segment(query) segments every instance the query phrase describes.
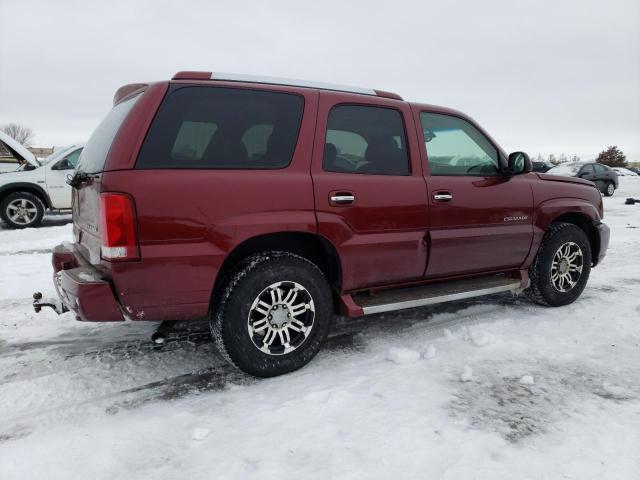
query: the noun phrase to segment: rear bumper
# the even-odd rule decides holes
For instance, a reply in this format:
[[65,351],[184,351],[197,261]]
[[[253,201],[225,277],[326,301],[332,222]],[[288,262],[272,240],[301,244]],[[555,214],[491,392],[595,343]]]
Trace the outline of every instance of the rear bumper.
[[598,238],[598,251],[594,257],[593,262],[593,266],[594,266],[601,262],[605,256],[609,244],[610,236],[610,231],[609,227],[605,224],[601,222],[594,222],[594,227],[596,231]]
[[54,270],[54,284],[61,302],[64,308],[74,312],[78,320],[98,322],[125,321],[121,308],[114,295],[111,282],[103,277],[97,269],[83,259],[75,250],[73,244],[66,243],[56,246],[53,251],[52,262]]

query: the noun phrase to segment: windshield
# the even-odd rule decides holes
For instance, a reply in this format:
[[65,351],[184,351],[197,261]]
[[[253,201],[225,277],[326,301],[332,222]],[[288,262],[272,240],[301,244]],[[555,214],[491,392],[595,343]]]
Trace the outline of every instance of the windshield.
[[73,144],[73,146],[62,148],[55,151],[46,157],[38,160],[43,165],[50,163],[50,162],[59,158],[63,158],[66,154],[71,152],[77,146]]
[[548,170],[546,173],[555,175],[570,176],[576,176],[582,166],[579,164],[571,164],[569,165],[559,165]]

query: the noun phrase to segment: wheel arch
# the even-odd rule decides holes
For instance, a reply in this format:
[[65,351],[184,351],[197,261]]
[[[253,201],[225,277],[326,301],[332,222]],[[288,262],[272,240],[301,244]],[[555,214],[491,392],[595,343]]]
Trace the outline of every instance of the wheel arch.
[[568,212],[560,215],[553,219],[552,223],[569,223],[575,225],[585,232],[590,244],[592,255],[592,265],[595,265],[599,262],[597,257],[600,250],[600,240],[593,222],[594,222],[590,217],[583,213],[575,212]]
[[[212,295],[212,299],[223,289],[230,273],[236,265],[244,259],[254,254],[267,251],[283,251],[299,255],[313,262],[323,273],[327,279],[335,297],[340,290],[342,274],[338,252],[331,242],[321,235],[307,232],[288,231],[261,234],[246,239],[236,246],[226,257],[219,270],[215,280]],[[334,299],[334,306],[338,303]]]
[[15,182],[0,186],[0,201],[1,203],[8,194],[19,192],[27,192],[33,194],[41,200],[46,208],[50,208],[52,207],[50,199],[45,190],[40,186],[36,184],[25,182]]
[[[574,224],[583,230],[589,239],[593,257],[593,266],[597,265],[600,242],[595,226],[601,219],[598,209],[591,201],[580,198],[567,197],[550,199],[539,204],[536,208],[536,212],[533,223],[533,240],[530,251],[521,268],[528,268],[533,262],[540,246],[543,236],[551,225],[558,222],[565,222]],[[597,193],[598,199],[601,193]]]

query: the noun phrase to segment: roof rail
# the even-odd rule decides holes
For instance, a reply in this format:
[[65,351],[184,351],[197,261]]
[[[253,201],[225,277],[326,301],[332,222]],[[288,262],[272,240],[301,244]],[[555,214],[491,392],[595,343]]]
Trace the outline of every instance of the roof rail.
[[173,76],[173,80],[213,80],[234,82],[255,83],[270,84],[321,89],[326,90],[354,93],[403,100],[402,97],[397,94],[380,90],[335,84],[301,80],[276,77],[260,76],[253,75],[216,72],[182,71],[177,73]]

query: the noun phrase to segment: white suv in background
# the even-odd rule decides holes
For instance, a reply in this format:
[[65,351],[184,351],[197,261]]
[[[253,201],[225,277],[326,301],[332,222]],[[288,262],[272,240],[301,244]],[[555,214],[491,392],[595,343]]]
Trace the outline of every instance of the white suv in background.
[[41,222],[46,211],[56,211],[60,212],[71,209],[72,189],[66,182],[68,175],[72,174],[84,145],[74,145],[56,152],[40,161],[23,146],[4,133],[0,131],[0,141],[18,162],[20,166],[13,172],[0,173],[0,217],[9,228],[16,228],[37,227]]

